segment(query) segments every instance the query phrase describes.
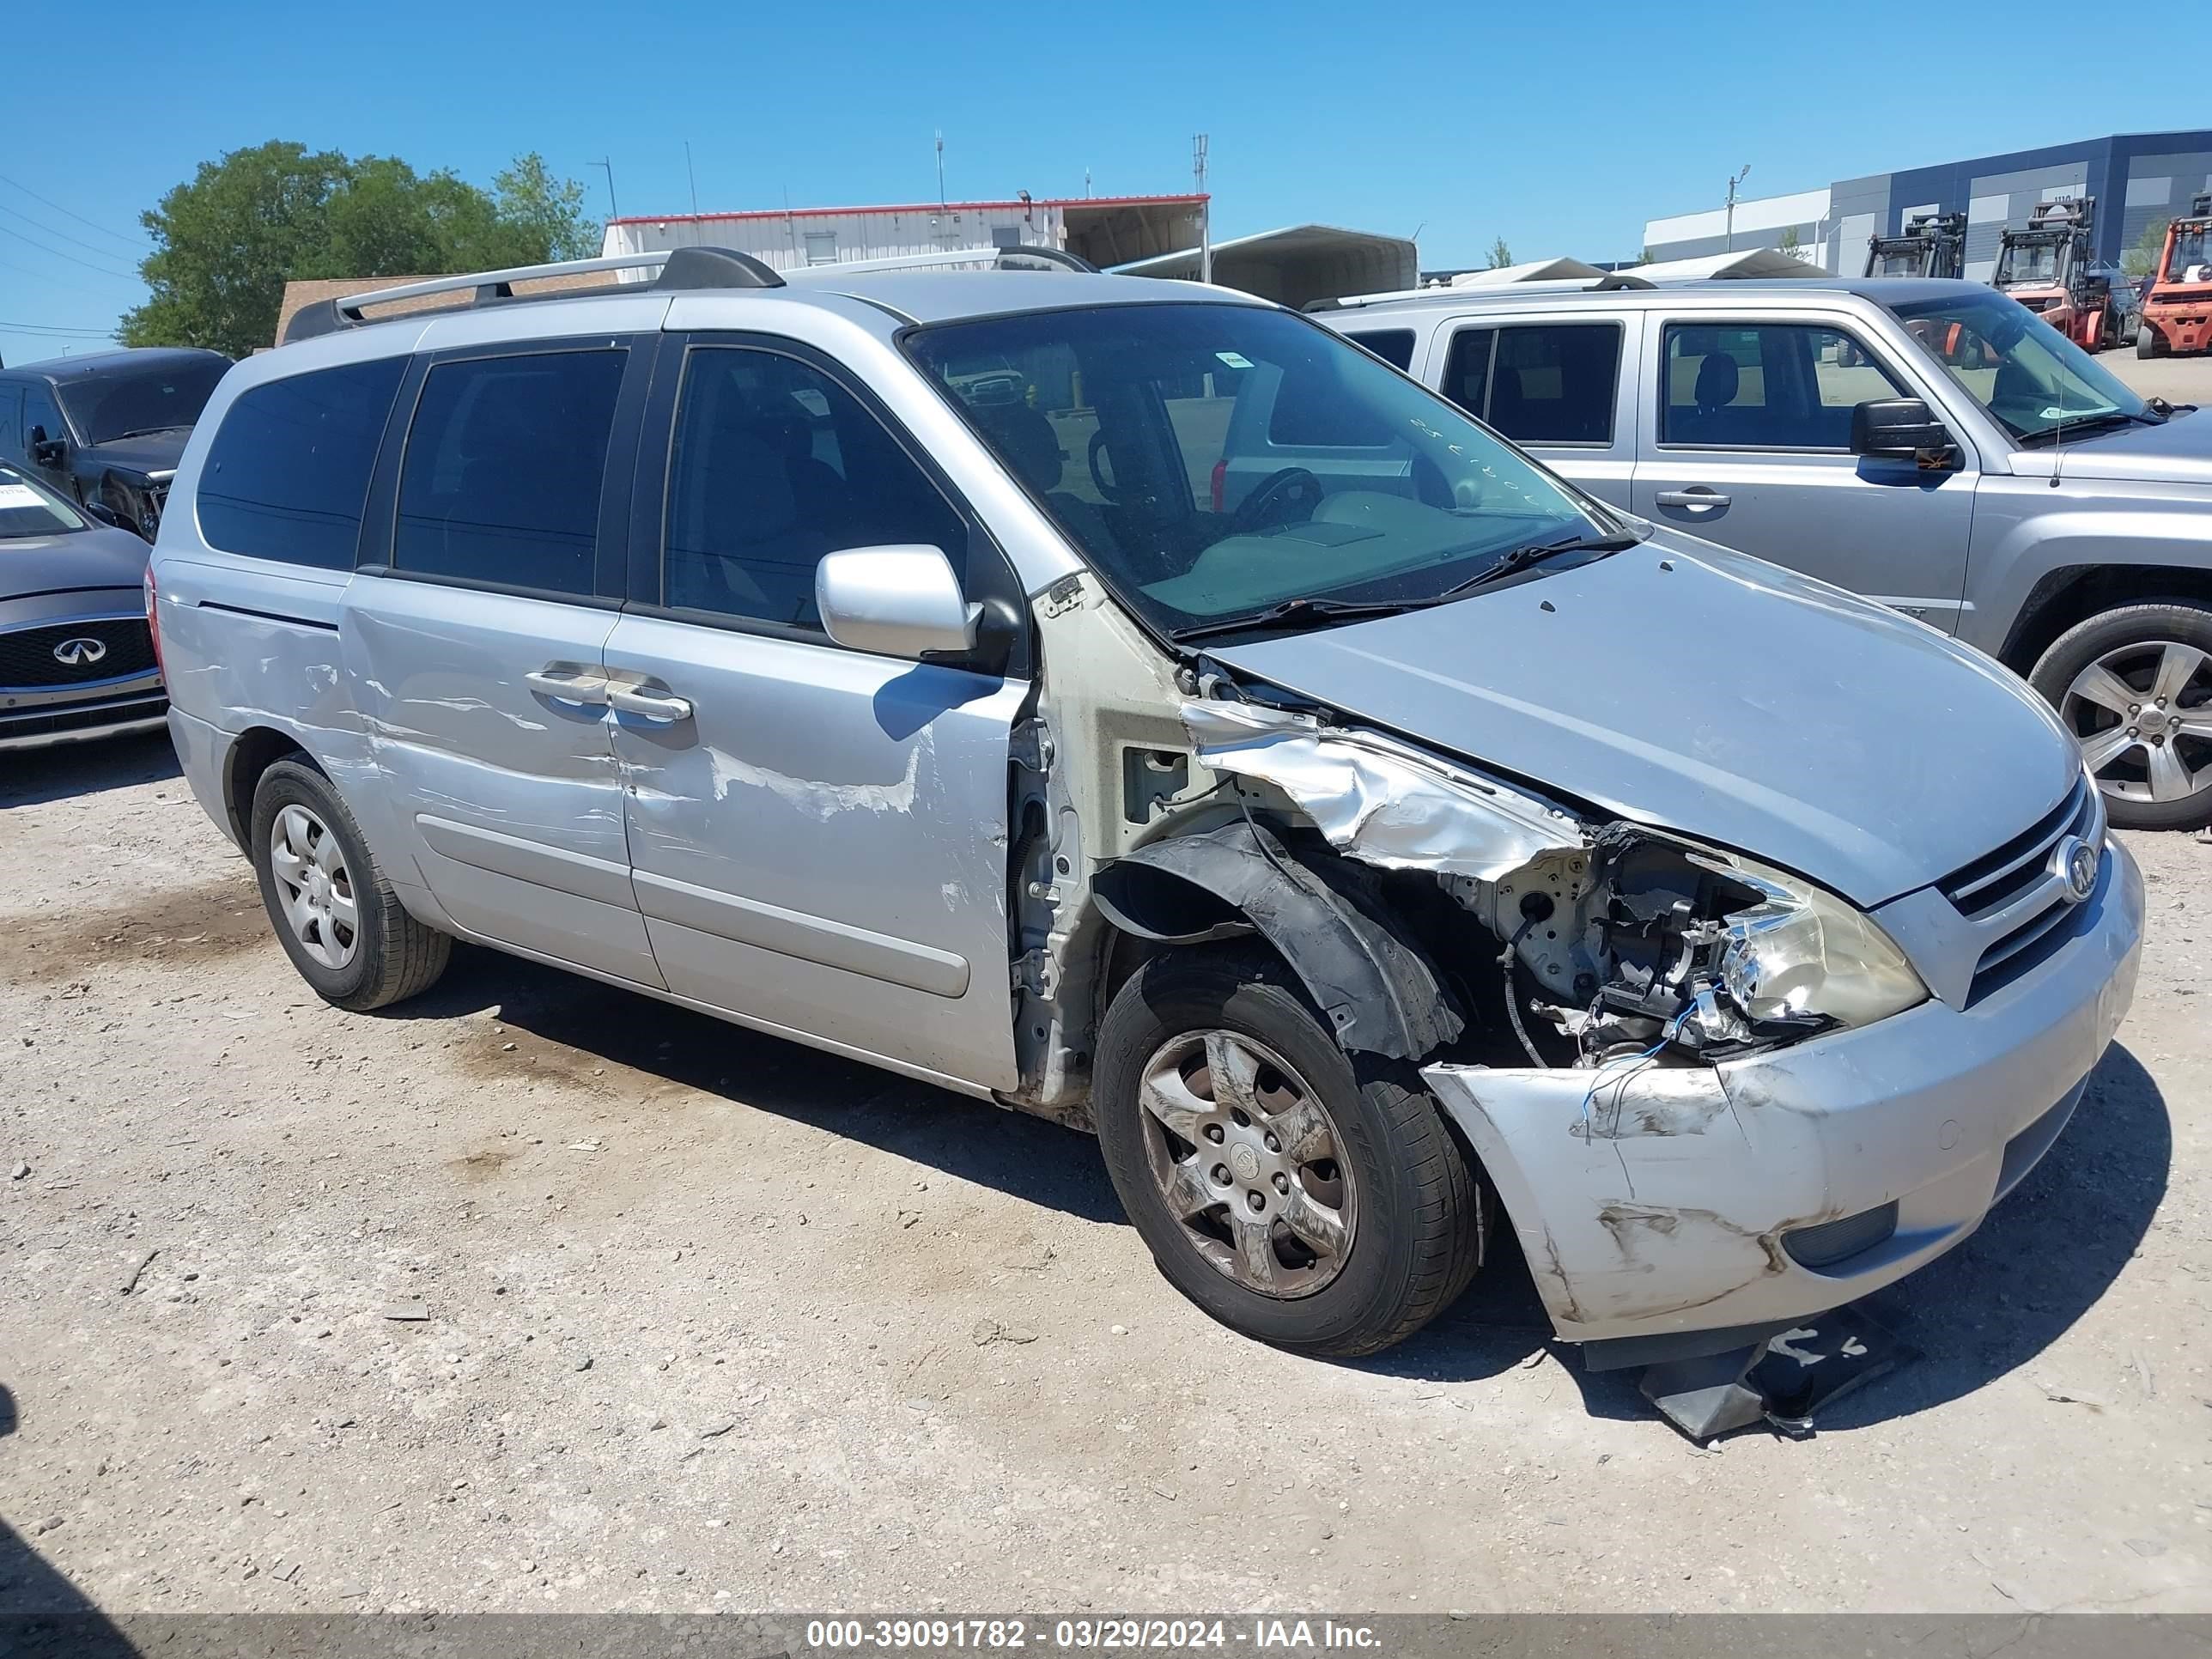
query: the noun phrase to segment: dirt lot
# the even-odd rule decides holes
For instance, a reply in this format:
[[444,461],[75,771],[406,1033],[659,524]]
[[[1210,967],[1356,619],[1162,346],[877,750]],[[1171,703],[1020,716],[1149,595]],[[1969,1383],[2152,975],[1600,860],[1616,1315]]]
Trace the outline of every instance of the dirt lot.
[[1840,1407],[1810,1443],[1748,1435],[1701,1454],[1650,1415],[1620,1376],[1594,1377],[1549,1345],[1520,1262],[1504,1257],[1440,1327],[1375,1362],[1344,1366],[1287,1358],[1212,1327],[1153,1273],[1084,1138],[493,954],[465,951],[428,1000],[380,1018],[339,1015],[311,998],[269,934],[246,870],[190,800],[159,738],[10,758],[0,789],[0,1176],[8,1314],[0,1339],[0,1602],[88,1601],[104,1610],[1071,1608],[2212,1608],[2212,1219],[2206,1203],[2212,1032],[2201,998],[2212,952],[2212,848],[2185,836],[2137,837],[2154,908],[2139,1001],[2061,1147],[1973,1240],[1873,1308],[1923,1356]]

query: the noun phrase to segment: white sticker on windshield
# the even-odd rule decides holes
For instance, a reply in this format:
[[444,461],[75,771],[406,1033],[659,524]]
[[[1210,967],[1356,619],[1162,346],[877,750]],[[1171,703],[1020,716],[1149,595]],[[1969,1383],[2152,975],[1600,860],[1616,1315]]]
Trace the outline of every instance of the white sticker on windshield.
[[1231,350],[1224,350],[1216,352],[1217,359],[1231,368],[1241,370],[1249,370],[1254,367],[1252,362],[1239,353]]
[[33,508],[41,507],[45,504],[41,497],[28,486],[18,483],[0,483],[0,509],[15,508]]

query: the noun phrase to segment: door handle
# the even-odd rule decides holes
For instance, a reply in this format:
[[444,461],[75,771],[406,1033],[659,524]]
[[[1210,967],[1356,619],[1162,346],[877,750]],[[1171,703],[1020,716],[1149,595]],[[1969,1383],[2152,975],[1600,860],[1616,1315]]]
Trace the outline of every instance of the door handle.
[[550,668],[525,673],[524,679],[533,690],[553,700],[590,705],[605,705],[609,702],[608,684],[603,677],[583,675],[567,671]]
[[610,684],[605,686],[604,699],[617,711],[663,722],[679,722],[691,719],[695,710],[690,700],[663,691],[652,690],[634,684]]
[[1677,490],[1660,490],[1654,498],[1658,506],[1696,509],[1724,507],[1730,503],[1730,495],[1702,485]]

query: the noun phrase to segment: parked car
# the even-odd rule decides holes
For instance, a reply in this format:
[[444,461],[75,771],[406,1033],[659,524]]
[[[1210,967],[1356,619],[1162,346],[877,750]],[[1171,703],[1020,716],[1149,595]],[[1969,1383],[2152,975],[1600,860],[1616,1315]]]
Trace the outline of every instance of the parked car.
[[[289,343],[233,368],[188,446],[149,578],[185,773],[209,814],[252,858],[278,939],[320,996],[364,1011],[422,992],[463,938],[1096,1132],[1119,1194],[1168,1279],[1231,1328],[1296,1350],[1356,1355],[1398,1341],[1449,1304],[1480,1264],[1493,1206],[1510,1218],[1557,1330],[1604,1364],[1743,1346],[1909,1273],[1962,1240],[2058,1136],[2131,996],[2143,894],[2071,738],[2029,689],[1974,651],[1848,593],[1612,509],[1306,317],[1225,290],[1073,273],[773,272],[739,254],[686,248],[622,290],[360,324],[374,295],[309,314]],[[1261,406],[1280,462],[1213,501],[1224,437]],[[491,290],[522,276],[495,272],[405,292]]]
[[149,549],[136,534],[74,506],[17,467],[0,461],[0,751],[159,728],[167,708],[140,594]]
[[[1877,599],[1995,657],[2034,684],[2082,744],[2118,825],[2190,829],[2212,821],[2212,413],[2144,398],[2020,306],[1975,283],[1875,278],[1622,286],[1617,277],[1602,285],[1420,295],[1332,309],[1322,319],[1370,349],[1402,355],[1410,373],[1613,506]],[[1270,449],[1231,457],[1231,471],[1251,475],[1277,464]]]
[[38,475],[50,486],[80,506],[102,505],[149,542],[154,539],[179,457],[194,422],[231,361],[212,350],[137,347],[0,369],[0,457]]

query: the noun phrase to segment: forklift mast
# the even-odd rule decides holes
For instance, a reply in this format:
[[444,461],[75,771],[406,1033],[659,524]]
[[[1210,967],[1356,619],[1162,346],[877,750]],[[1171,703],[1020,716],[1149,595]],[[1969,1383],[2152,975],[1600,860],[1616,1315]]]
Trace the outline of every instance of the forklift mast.
[[1923,276],[1955,279],[1962,276],[1966,216],[1963,212],[1915,215],[1907,222],[1901,234],[1893,237],[1875,236],[1869,238],[1869,252],[1864,273],[1868,276]]
[[[2015,287],[2063,289],[2070,295],[2094,259],[2094,197],[2065,198],[2035,204],[2025,229],[2004,228],[1992,285],[2002,289]],[[2047,252],[2053,256],[2047,259],[2037,257]]]

